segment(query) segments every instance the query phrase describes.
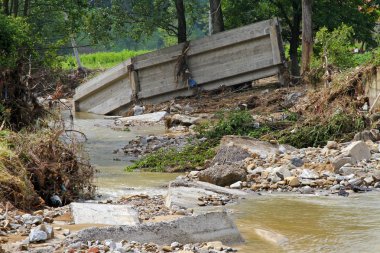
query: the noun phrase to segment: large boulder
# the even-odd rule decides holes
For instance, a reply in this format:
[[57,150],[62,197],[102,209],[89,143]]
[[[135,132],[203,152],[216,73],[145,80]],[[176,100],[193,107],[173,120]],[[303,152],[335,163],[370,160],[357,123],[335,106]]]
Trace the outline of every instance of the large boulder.
[[335,170],[335,173],[339,173],[339,169],[344,165],[348,163],[348,164],[352,164],[352,165],[363,160],[368,160],[371,158],[371,154],[370,150],[366,144],[362,141],[356,141],[354,142],[353,142],[343,149],[340,155],[336,157],[332,160],[332,164]]
[[211,167],[210,167],[205,170],[201,171],[198,175],[199,180],[221,186],[225,186],[230,185],[238,181],[245,181],[247,173],[246,173],[245,169],[244,169],[238,165],[230,164],[231,165],[226,164],[222,164],[222,165],[217,164]]
[[353,142],[345,148],[342,151],[343,156],[350,157],[352,158],[354,163],[364,160],[368,160],[371,158],[371,154],[369,149],[367,145],[362,141],[356,141],[354,142]]

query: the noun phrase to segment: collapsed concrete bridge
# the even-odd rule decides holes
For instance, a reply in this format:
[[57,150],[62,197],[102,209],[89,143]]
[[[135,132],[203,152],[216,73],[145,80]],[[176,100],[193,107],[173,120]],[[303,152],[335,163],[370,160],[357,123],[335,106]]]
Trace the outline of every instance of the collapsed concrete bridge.
[[207,91],[223,86],[230,86],[277,75],[281,76],[285,61],[279,23],[277,19],[271,19],[185,43],[180,44],[131,58],[113,68],[106,71],[78,87],[74,97],[75,111],[84,111],[97,114],[119,114],[127,110],[134,102],[147,103],[157,103],[170,100],[179,96],[188,96],[193,94],[196,86]]

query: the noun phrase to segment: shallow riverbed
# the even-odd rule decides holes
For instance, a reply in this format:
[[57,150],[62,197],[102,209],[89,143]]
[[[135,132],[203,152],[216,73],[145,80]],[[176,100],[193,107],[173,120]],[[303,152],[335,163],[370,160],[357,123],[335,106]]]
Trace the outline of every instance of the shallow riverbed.
[[[324,197],[293,195],[272,195],[260,196],[244,201],[240,204],[232,207],[235,212],[236,223],[246,241],[239,252],[254,253],[267,252],[380,252],[380,193],[370,193],[360,195],[352,195],[347,198],[334,196]],[[86,148],[90,155],[91,161],[99,171],[97,175],[96,182],[99,188],[99,192],[104,198],[115,197],[136,192],[143,192],[153,194],[165,194],[165,185],[179,174],[153,173],[126,173],[123,169],[133,159],[122,154],[113,154],[114,150],[122,147],[137,135],[156,134],[161,134],[165,132],[164,126],[133,127],[129,132],[113,130],[106,125],[112,124],[112,120],[104,120],[102,116],[97,116],[86,114],[79,114],[74,121],[76,129],[84,132],[88,138]],[[262,239],[255,233],[255,229],[263,229],[280,233],[289,239],[288,243],[282,246],[277,246]]]

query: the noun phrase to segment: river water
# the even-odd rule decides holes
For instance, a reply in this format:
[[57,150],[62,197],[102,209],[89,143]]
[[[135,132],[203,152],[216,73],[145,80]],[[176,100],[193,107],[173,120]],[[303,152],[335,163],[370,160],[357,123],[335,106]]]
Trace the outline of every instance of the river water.
[[[334,196],[325,197],[294,195],[265,195],[246,200],[239,204],[231,207],[238,227],[247,243],[241,246],[239,252],[251,253],[282,252],[369,252],[380,252],[380,193],[369,193],[360,195],[353,195],[346,198]],[[165,132],[164,126],[156,126],[134,127],[129,132],[112,130],[109,126],[113,122],[109,120],[104,120],[102,116],[98,116],[80,113],[76,115],[74,122],[75,128],[83,132],[87,135],[86,149],[89,153],[91,161],[98,170],[96,181],[99,191],[103,198],[114,197],[133,193],[164,194],[167,182],[176,178],[179,174],[155,173],[124,173],[124,168],[133,159],[122,154],[113,154],[114,150],[123,147],[130,140],[138,135],[161,134]],[[263,229],[279,233],[288,238],[288,244],[279,246],[264,240],[256,234],[255,229]]]

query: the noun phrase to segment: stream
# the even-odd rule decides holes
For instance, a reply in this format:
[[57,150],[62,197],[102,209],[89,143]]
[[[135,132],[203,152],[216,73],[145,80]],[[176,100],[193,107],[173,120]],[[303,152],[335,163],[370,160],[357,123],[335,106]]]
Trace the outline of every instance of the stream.
[[[247,244],[238,247],[240,251],[248,253],[273,252],[380,252],[380,198],[379,193],[369,193],[360,195],[353,195],[346,198],[335,196],[324,197],[320,196],[306,196],[290,194],[263,195],[243,201],[239,204],[231,206],[236,223]],[[95,181],[102,198],[110,198],[135,193],[158,194],[165,194],[166,190],[164,186],[181,174],[155,173],[146,173],[140,172],[128,173],[123,170],[134,159],[123,154],[114,154],[113,151],[126,145],[128,141],[139,135],[156,134],[165,134],[164,126],[155,126],[133,127],[128,131],[115,131],[109,127],[113,121],[104,119],[100,116],[83,113],[77,113],[74,122],[75,128],[85,133],[88,139],[85,146],[90,156],[91,161],[98,171]],[[256,228],[273,231],[286,236],[290,241],[281,247],[263,240],[254,232]]]

